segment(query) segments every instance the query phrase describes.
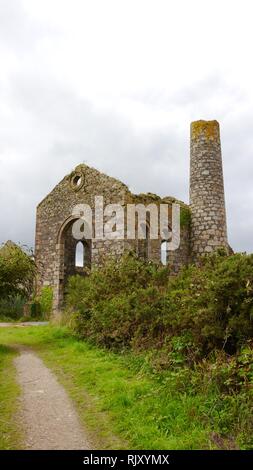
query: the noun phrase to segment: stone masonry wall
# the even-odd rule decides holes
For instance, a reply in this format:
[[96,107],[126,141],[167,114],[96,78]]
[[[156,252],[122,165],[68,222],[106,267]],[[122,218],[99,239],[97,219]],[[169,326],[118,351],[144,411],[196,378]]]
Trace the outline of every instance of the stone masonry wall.
[[[159,207],[160,203],[168,203],[170,208],[175,199],[167,198],[162,199],[158,196],[149,193],[137,195],[132,194],[124,184],[119,181],[85,165],[79,165],[71,174],[66,176],[38,206],[37,211],[36,234],[36,260],[39,270],[37,282],[38,294],[44,285],[52,286],[54,290],[54,305],[56,312],[61,307],[68,276],[75,274],[82,274],[82,268],[75,266],[75,250],[78,241],[72,238],[72,226],[76,219],[72,214],[74,206],[81,204],[87,204],[94,210],[94,196],[104,196],[104,205],[118,203],[124,207],[126,220],[126,208],[128,203],[146,205],[153,203]],[[120,257],[124,251],[131,250],[138,253],[138,240],[99,240],[93,238],[89,242],[89,264],[92,268],[101,265],[108,256]],[[182,242],[178,250],[169,253],[168,261],[173,272],[178,272],[181,266],[188,263],[189,251],[188,247],[189,233],[188,227],[183,229],[182,236]],[[158,263],[161,263],[161,239],[156,240],[148,240],[148,259]]]
[[[36,237],[35,250],[36,260],[39,271],[37,282],[38,293],[44,285],[48,285],[52,286],[54,290],[54,303],[55,309],[58,309],[63,300],[64,288],[66,281],[66,275],[70,274],[74,274],[73,261],[73,253],[71,261],[71,245],[73,251],[77,242],[69,239],[69,233],[72,225],[76,218],[72,216],[73,207],[79,204],[87,204],[94,209],[94,197],[101,194],[104,198],[104,204],[123,202],[125,195],[128,191],[127,186],[115,179],[107,176],[94,169],[84,165],[79,165],[71,174],[66,176],[41,203],[37,206],[36,233]],[[98,257],[99,241],[92,241],[91,256],[91,264],[95,265],[99,263]],[[112,248],[121,254],[123,250],[122,244],[118,243]],[[103,246],[101,252],[106,250],[106,246]]]
[[228,249],[226,219],[222,163],[219,124],[217,121],[196,121],[191,124],[191,145],[190,168],[190,197],[191,219],[191,255],[193,261],[197,259],[200,254],[211,252],[220,247]]

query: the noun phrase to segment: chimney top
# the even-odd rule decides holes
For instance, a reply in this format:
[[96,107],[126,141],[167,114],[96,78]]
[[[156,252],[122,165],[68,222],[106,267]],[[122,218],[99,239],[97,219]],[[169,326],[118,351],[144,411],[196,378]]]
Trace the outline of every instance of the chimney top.
[[219,124],[217,120],[207,121],[203,120],[199,120],[191,123],[191,140],[195,140],[200,138],[202,136],[207,140],[212,140],[216,141],[219,140],[220,136],[219,128]]

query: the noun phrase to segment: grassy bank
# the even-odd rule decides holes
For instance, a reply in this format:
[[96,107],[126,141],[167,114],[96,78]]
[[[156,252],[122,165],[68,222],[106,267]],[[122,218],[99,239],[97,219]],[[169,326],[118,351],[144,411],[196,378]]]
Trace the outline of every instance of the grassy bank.
[[[77,340],[64,328],[43,326],[34,328],[9,328],[0,330],[0,343],[8,344],[19,343],[31,346],[41,355],[47,365],[51,367],[65,387],[76,404],[82,421],[88,428],[97,448],[176,449],[250,448],[244,435],[247,434],[246,418],[250,413],[248,401],[244,398],[244,412],[240,407],[240,401],[243,397],[238,394],[224,400],[220,397],[218,389],[204,381],[203,386],[193,387],[194,379],[193,371],[189,382],[189,372],[184,368],[180,378],[175,372],[152,372],[145,356],[129,354],[116,354]],[[196,373],[195,381],[199,380],[200,372]]]
[[15,352],[13,350],[6,346],[1,345],[1,339],[0,342],[0,449],[2,450],[17,449],[21,447],[21,440],[22,442],[21,434],[16,421],[16,415],[18,408],[19,387],[16,383],[15,376],[15,369],[13,364],[13,360],[15,356]]

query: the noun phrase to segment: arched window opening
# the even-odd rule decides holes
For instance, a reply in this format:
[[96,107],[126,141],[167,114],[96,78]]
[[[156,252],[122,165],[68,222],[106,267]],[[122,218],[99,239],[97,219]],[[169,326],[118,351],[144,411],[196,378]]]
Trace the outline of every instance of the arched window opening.
[[161,262],[163,265],[167,265],[168,263],[168,256],[167,245],[167,241],[162,241],[161,244]]
[[137,243],[137,251],[138,257],[146,261],[149,259],[149,243],[150,237],[149,228],[148,224],[146,224],[142,223],[140,226],[140,235],[146,238],[138,238]]
[[78,267],[84,267],[85,248],[81,241],[79,241],[76,246],[75,261],[75,266]]

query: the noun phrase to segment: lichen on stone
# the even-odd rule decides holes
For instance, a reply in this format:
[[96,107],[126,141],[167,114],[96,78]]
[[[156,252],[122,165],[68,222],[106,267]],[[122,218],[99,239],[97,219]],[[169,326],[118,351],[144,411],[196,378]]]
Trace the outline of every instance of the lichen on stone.
[[214,120],[210,121],[200,120],[199,121],[195,121],[191,123],[191,138],[194,140],[198,139],[202,134],[207,140],[218,140],[219,138],[219,125],[218,121]]

